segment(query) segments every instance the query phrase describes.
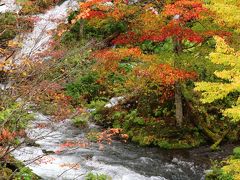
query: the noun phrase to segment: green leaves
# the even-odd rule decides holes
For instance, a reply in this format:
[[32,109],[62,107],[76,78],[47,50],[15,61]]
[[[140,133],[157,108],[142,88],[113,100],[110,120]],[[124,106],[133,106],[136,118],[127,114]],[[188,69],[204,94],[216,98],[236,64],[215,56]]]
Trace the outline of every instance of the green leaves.
[[90,73],[83,76],[75,82],[67,84],[66,88],[67,94],[75,99],[81,98],[79,97],[81,96],[86,96],[84,97],[88,100],[90,100],[98,95],[99,95],[101,89],[101,85],[98,83],[97,82],[98,77],[96,73]]
[[166,51],[171,52],[173,49],[173,45],[172,38],[169,38],[167,39],[163,42],[160,43],[156,43],[152,41],[148,40],[144,41],[140,46],[140,47],[144,53],[157,54],[158,54],[162,52],[168,52]]

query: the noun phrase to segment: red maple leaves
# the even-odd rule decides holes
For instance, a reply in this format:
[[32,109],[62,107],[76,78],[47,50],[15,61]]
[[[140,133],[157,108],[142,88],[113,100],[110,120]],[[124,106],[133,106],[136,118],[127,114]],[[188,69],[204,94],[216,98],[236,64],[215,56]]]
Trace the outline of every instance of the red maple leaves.
[[204,40],[202,36],[196,32],[195,32],[189,28],[185,27],[185,28],[180,26],[179,24],[173,21],[172,21],[161,29],[160,31],[151,31],[142,36],[141,35],[140,41],[150,40],[154,42],[161,42],[167,39],[168,38],[172,37],[176,38],[177,41],[188,40],[192,42],[199,43],[200,43]]
[[194,20],[201,18],[201,14],[207,11],[208,10],[204,7],[203,6],[203,2],[198,0],[177,0],[175,3],[167,5],[165,7],[163,14],[167,16],[179,16],[179,20],[180,20],[183,22]]
[[164,86],[169,86],[173,85],[177,82],[180,81],[184,81],[189,79],[193,79],[197,76],[195,72],[188,72],[184,70],[174,68],[171,66],[167,64],[160,64],[149,67],[148,69],[137,69],[135,70],[135,74],[139,77],[145,78],[157,83],[159,83]]

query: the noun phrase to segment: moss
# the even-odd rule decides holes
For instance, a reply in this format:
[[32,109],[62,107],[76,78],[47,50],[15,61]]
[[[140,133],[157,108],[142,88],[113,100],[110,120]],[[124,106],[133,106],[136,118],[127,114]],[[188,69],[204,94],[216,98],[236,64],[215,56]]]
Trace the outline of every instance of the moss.
[[15,159],[14,157],[10,156],[9,155],[8,160],[5,164],[0,165],[0,179],[7,179],[20,180],[24,179],[25,180],[36,180],[40,179],[40,177],[33,173],[31,169],[27,167],[21,162]]
[[161,148],[168,149],[180,149],[196,147],[200,146],[202,144],[206,143],[204,137],[200,134],[199,130],[190,124],[186,124],[185,127],[179,128],[174,125],[176,124],[171,124],[170,121],[160,120],[154,117],[146,118],[139,116],[138,112],[135,110],[129,112],[124,110],[120,110],[118,106],[114,108],[108,108],[106,109],[102,108],[98,111],[94,112],[94,117],[95,121],[101,125],[104,125],[108,127],[121,128],[123,129],[124,133],[128,134],[131,141],[135,142],[143,146],[148,146],[152,145],[157,146]]
[[205,143],[204,142],[203,138],[198,137],[194,136],[184,136],[182,139],[167,137],[168,133],[167,131],[164,132],[166,133],[161,135],[153,133],[148,133],[143,129],[135,130],[137,129],[130,131],[128,133],[129,137],[130,135],[131,140],[138,143],[143,146],[149,145],[153,145],[157,146],[161,148],[168,149],[183,149],[188,148],[197,147],[203,143]]
[[98,137],[100,134],[101,133],[96,131],[92,131],[88,133],[87,136],[86,136],[89,141],[93,142],[97,142],[98,141]]
[[74,125],[77,127],[83,128],[86,127],[89,119],[89,114],[85,113],[81,113],[83,114],[77,116],[72,119]]
[[104,174],[94,174],[91,172],[87,174],[84,179],[87,180],[111,180],[112,178]]
[[3,13],[5,14],[0,14],[0,32],[2,32],[0,36],[0,41],[3,42],[13,39],[16,35],[17,31],[16,26],[16,15],[12,13]]
[[3,179],[9,179],[10,175],[11,176],[13,172],[11,169],[7,168],[0,168],[0,175],[1,179],[5,180]]
[[217,164],[212,167],[212,171],[206,175],[206,179],[209,180],[239,180],[240,178],[240,147],[235,147],[233,150],[233,156],[229,156],[227,159],[217,163]]
[[205,179],[208,180],[234,180],[234,177],[230,174],[223,173],[225,172],[221,169],[219,168],[215,168],[207,174],[206,175]]
[[233,154],[235,158],[239,158],[240,160],[240,147],[235,147],[233,150]]

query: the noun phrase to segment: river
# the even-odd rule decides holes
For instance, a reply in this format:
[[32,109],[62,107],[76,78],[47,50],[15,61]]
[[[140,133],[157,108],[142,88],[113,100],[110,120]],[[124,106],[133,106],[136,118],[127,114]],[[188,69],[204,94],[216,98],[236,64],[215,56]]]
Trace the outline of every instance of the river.
[[[125,143],[116,140],[111,144],[104,144],[104,148],[97,143],[89,142],[86,137],[87,132],[101,128],[89,122],[89,127],[84,129],[77,128],[72,125],[71,120],[66,120],[59,122],[55,122],[49,117],[45,116],[40,113],[35,113],[35,119],[29,126],[27,132],[29,137],[36,140],[36,144],[40,146],[25,145],[14,151],[13,154],[15,158],[22,161],[38,175],[44,179],[48,180],[53,179],[83,179],[88,172],[108,174],[114,180],[143,180],[147,179],[158,180],[199,180],[204,179],[204,173],[210,166],[210,158],[216,159],[221,156],[230,153],[231,148],[227,148],[222,152],[210,152],[209,147],[201,147],[197,149],[189,150],[162,150],[158,148],[150,147],[141,147],[132,143]],[[31,57],[47,49],[51,40],[51,36],[48,32],[57,28],[58,24],[65,21],[67,17],[69,9],[73,9],[77,6],[76,2],[72,0],[68,0],[42,14],[38,15],[32,32],[25,35],[22,48],[18,55],[22,57],[26,56]],[[2,12],[9,11],[13,11],[17,9],[13,0],[13,6],[6,4],[0,11]],[[66,143],[70,143],[70,147],[66,147],[59,152],[61,145]],[[71,142],[78,145],[71,146]]]
[[[189,150],[164,150],[153,147],[141,147],[132,143],[126,143],[115,140],[112,144],[105,144],[102,148],[98,143],[88,142],[86,136],[87,132],[101,128],[89,122],[89,127],[82,129],[74,127],[71,120],[66,120],[59,122],[52,121],[50,117],[45,116],[39,113],[35,113],[35,119],[28,129],[28,136],[33,139],[37,139],[36,143],[41,146],[25,146],[12,153],[17,159],[22,161],[26,164],[38,175],[44,179],[84,179],[84,176],[89,172],[104,174],[111,176],[113,180],[143,180],[147,179],[156,180],[199,180],[204,179],[204,173],[210,166],[210,159],[218,159],[230,153],[233,146],[229,145],[220,152],[211,152],[208,146]],[[75,145],[61,149],[61,144],[74,143]],[[53,153],[60,151],[59,153]]]

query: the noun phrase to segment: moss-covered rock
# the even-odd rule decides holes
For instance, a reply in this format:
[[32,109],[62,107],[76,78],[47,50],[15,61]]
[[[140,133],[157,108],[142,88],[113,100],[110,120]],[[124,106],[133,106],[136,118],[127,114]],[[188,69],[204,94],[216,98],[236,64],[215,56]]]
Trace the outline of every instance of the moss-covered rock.
[[3,164],[0,165],[0,180],[6,180],[10,179],[17,180],[23,180],[21,179],[28,180],[36,180],[40,179],[40,177],[33,173],[31,169],[27,167],[21,162],[17,160],[12,156],[10,156],[6,159],[8,160]]

